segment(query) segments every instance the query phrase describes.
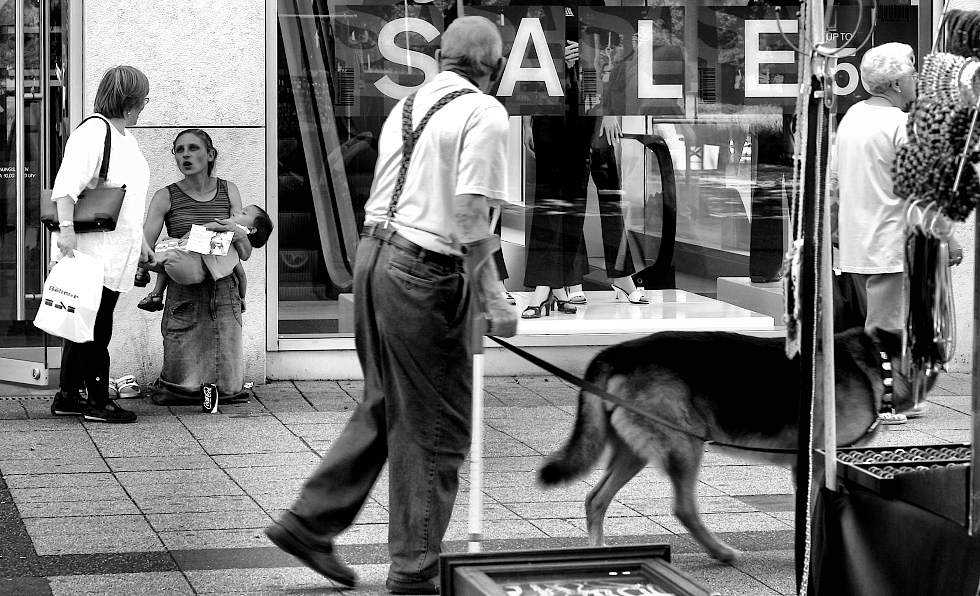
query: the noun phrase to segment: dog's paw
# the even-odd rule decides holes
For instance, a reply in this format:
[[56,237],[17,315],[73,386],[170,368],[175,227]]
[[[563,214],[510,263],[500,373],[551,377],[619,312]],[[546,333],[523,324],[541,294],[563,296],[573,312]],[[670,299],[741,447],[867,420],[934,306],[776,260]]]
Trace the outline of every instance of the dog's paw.
[[731,564],[735,562],[740,553],[736,550],[726,545],[723,545],[711,551],[710,553],[712,557],[722,563]]

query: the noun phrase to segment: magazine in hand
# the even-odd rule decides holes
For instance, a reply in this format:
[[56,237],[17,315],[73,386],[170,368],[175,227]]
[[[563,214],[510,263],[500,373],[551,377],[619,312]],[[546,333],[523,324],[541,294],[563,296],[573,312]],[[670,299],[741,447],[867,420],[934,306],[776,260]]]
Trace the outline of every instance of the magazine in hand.
[[223,256],[228,254],[234,236],[234,232],[227,232],[211,231],[200,225],[192,225],[186,246],[187,250],[201,254]]

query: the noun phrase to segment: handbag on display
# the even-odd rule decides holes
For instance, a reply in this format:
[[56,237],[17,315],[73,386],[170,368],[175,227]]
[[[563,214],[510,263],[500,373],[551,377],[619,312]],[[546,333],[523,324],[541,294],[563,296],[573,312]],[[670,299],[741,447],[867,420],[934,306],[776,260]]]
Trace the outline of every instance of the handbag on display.
[[[94,188],[85,188],[79,195],[74,211],[73,219],[75,232],[80,233],[98,231],[111,231],[115,229],[126,191],[126,186],[116,187],[106,186],[106,181],[111,151],[111,123],[98,116],[91,116],[82,121],[82,124],[93,117],[102,120],[106,126],[106,131],[101,165],[98,175],[98,185]],[[41,195],[41,221],[50,232],[59,231],[59,219],[56,203],[51,200],[51,190],[44,189]]]

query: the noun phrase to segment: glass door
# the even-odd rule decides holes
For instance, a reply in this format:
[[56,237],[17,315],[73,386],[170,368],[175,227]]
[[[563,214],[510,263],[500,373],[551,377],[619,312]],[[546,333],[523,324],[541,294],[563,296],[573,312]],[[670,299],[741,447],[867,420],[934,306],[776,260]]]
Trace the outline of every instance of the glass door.
[[60,0],[0,0],[0,121],[4,125],[0,129],[0,382],[40,385],[48,385],[48,362],[53,361],[60,351],[49,349],[51,339],[37,329],[32,322],[37,310],[48,259],[49,237],[38,220],[42,189],[51,188],[69,129],[66,79],[68,48],[68,3]]

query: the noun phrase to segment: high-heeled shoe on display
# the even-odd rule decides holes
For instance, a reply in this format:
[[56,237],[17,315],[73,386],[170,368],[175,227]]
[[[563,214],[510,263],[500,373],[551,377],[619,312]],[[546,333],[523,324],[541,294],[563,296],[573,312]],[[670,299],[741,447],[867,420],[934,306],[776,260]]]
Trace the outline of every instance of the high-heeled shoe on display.
[[615,298],[617,301],[625,299],[632,304],[649,304],[649,300],[646,295],[644,290],[639,288],[631,292],[628,292],[615,284],[610,284],[615,293]]
[[565,287],[564,290],[568,297],[567,301],[571,304],[578,305],[582,305],[587,304],[588,301],[584,291],[579,290],[574,292],[571,292],[569,287]]
[[543,316],[549,316],[554,298],[550,291],[546,298],[538,306],[528,305],[521,314],[521,319],[530,319],[539,318]]
[[530,305],[525,308],[520,318],[527,319],[539,318],[543,316],[550,316],[551,310],[564,314],[574,314],[578,311],[574,306],[570,305],[567,300],[561,300],[556,297],[553,292],[549,292],[546,298],[538,306]]

